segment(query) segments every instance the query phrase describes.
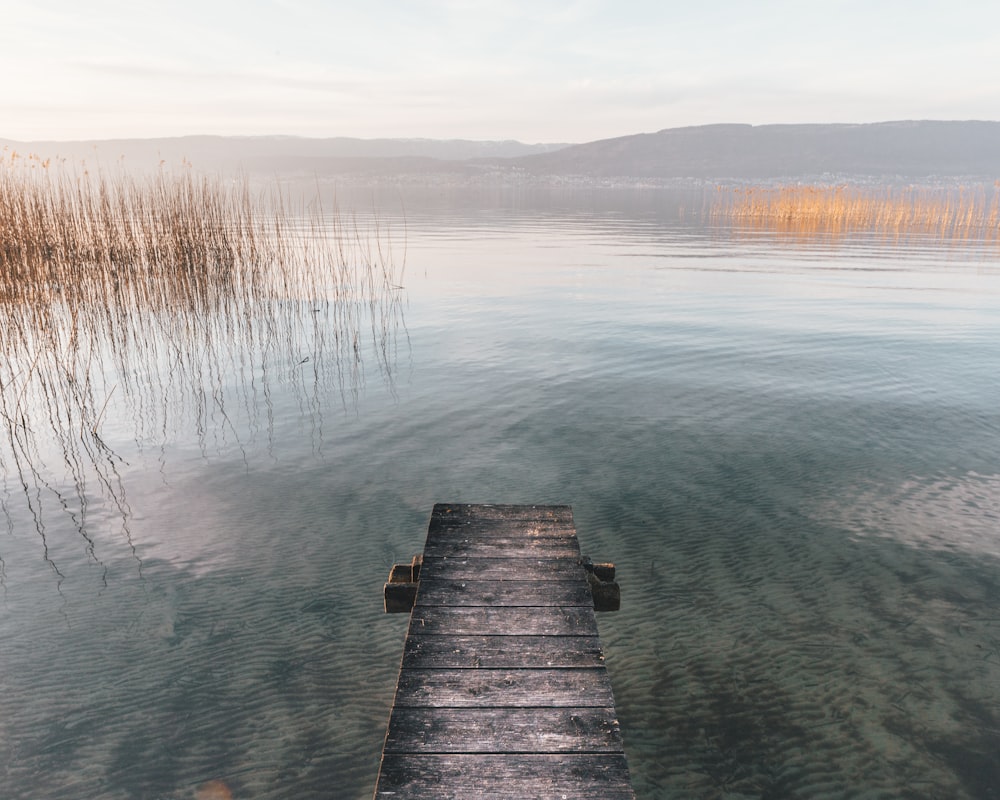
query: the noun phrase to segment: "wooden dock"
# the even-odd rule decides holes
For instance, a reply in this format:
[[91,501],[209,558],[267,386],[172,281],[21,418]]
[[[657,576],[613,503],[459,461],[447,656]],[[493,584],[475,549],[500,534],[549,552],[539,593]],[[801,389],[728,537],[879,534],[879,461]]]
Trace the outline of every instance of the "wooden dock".
[[431,800],[491,798],[563,800],[634,800],[610,683],[597,631],[591,587],[601,583],[580,553],[570,506],[435,505],[422,558],[414,562],[415,595],[374,800]]

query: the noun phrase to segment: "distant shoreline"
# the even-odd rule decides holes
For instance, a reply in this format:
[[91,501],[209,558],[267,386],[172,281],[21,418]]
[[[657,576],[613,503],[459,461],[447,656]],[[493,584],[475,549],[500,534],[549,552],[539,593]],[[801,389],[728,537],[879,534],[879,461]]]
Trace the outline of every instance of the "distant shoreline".
[[588,186],[673,186],[693,182],[732,183],[803,180],[813,183],[860,182],[916,182],[938,184],[1000,180],[1000,121],[914,121],[847,125],[712,125],[671,129],[580,144],[526,144],[508,141],[385,139],[190,136],[173,138],[66,142],[19,142],[0,140],[0,151],[6,156],[15,151],[143,172],[166,166],[193,165],[198,171],[336,179],[346,182],[457,184],[507,183]]

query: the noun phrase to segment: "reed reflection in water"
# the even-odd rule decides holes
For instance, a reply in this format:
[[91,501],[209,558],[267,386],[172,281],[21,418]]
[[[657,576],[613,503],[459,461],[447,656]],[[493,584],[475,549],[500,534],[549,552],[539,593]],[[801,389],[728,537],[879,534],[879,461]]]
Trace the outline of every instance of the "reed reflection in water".
[[127,539],[130,512],[120,468],[124,462],[106,440],[109,426],[141,447],[163,445],[176,427],[194,425],[203,450],[216,435],[241,442],[236,416],[270,438],[274,423],[271,390],[277,385],[291,385],[307,414],[320,415],[329,398],[348,406],[366,381],[365,361],[391,389],[399,335],[404,332],[402,279],[405,259],[395,261],[390,233],[375,218],[367,223],[324,209],[318,199],[307,204],[294,199],[278,185],[255,195],[246,179],[226,180],[196,173],[189,164],[144,176],[121,171],[113,176],[11,153],[0,160],[0,385],[2,508],[10,532],[15,502],[30,514],[53,573],[63,576],[51,553],[46,520],[51,508],[69,516],[91,559],[100,562],[88,524],[88,512],[97,497],[112,503]]

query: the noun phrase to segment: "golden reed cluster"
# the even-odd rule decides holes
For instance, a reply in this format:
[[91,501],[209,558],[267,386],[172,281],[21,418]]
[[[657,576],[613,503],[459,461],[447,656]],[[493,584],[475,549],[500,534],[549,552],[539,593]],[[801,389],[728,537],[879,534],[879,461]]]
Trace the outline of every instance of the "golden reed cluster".
[[315,297],[317,289],[331,289],[337,297],[370,285],[372,280],[358,281],[359,270],[383,272],[367,246],[351,254],[352,259],[360,253],[362,264],[348,263],[344,246],[345,232],[338,215],[331,220],[312,218],[305,225],[279,190],[266,197],[254,197],[245,178],[231,181],[198,174],[185,163],[178,172],[161,168],[152,175],[139,176],[120,171],[115,176],[6,151],[0,159],[0,300],[47,304],[56,299],[73,305],[140,307],[145,310],[176,308],[180,303],[204,307],[276,293]]
[[734,222],[744,226],[803,236],[868,231],[885,235],[928,234],[945,240],[976,239],[995,240],[1000,237],[1000,181],[992,186],[986,185],[953,188],[844,185],[828,186],[806,185],[718,188],[711,212],[712,219]]
[[[50,161],[0,150],[0,508],[8,512],[9,487],[19,485],[42,534],[40,497],[53,495],[86,538],[87,486],[95,485],[122,509],[127,508],[118,474],[119,459],[105,443],[100,430],[115,416],[117,436],[123,435],[122,423],[133,425],[135,441],[162,441],[179,416],[195,420],[200,438],[208,437],[210,419],[235,432],[234,414],[254,425],[260,413],[270,418],[270,384],[290,384],[315,407],[319,395],[356,392],[364,376],[363,353],[391,381],[397,331],[402,323],[402,265],[394,262],[387,230],[324,210],[318,198],[297,202],[276,184],[257,192],[247,180],[200,175],[187,163],[173,170],[162,164],[150,174],[88,170],[86,165]],[[76,500],[63,493],[45,463],[54,451],[76,484]]]
[[[265,322],[276,308],[308,307],[310,316],[326,307],[336,324],[330,335],[360,335],[360,311],[387,312],[397,303],[404,265],[397,265],[377,223],[364,229],[355,220],[346,225],[336,208],[326,214],[318,200],[297,208],[278,186],[254,195],[247,180],[198,175],[186,162],[178,171],[161,168],[149,176],[119,172],[113,176],[4,150],[0,156],[0,325],[4,332],[0,354],[26,370],[45,340],[60,352],[77,354],[82,342],[92,340],[114,348],[144,339],[140,332],[156,338],[189,337],[175,346],[194,347],[190,333],[217,331],[220,324],[234,334]],[[52,341],[62,333],[65,341]]]

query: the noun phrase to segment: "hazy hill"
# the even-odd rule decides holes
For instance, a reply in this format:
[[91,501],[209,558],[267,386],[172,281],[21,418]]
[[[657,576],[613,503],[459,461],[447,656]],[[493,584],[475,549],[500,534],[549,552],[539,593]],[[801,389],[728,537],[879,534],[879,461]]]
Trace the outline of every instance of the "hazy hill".
[[556,152],[516,158],[509,162],[533,174],[557,176],[577,175],[601,178],[620,177],[653,178],[771,178],[821,175],[825,174],[910,177],[955,176],[1000,177],[1000,122],[905,121],[864,124],[763,125],[759,126],[732,124],[666,129],[657,133],[633,135],[566,147]]
[[[444,162],[463,161],[474,159],[502,159],[552,151],[565,146],[561,144],[526,144],[515,141],[491,141],[403,139],[314,138],[282,136],[223,137],[219,136],[186,136],[145,139],[113,139],[107,140],[18,142],[0,139],[0,147],[7,146],[20,152],[113,164],[120,160],[140,168],[158,164],[161,159],[171,163],[186,159],[198,167],[209,169],[228,169],[240,166],[250,171],[319,168],[323,171],[349,171],[360,168],[380,172],[429,160]],[[375,160],[387,160],[383,168],[375,164]],[[418,171],[428,169],[425,163]]]
[[19,151],[113,164],[121,159],[131,168],[154,168],[162,158],[172,165],[185,158],[199,168],[209,170],[243,169],[251,173],[390,178],[403,175],[425,181],[491,179],[501,176],[590,180],[753,179],[865,176],[916,179],[938,177],[1000,178],[1000,122],[964,121],[908,121],[867,124],[751,125],[732,124],[677,128],[574,145],[554,144],[528,145],[512,141],[335,138],[194,136],[162,139],[16,143],[0,141]]

